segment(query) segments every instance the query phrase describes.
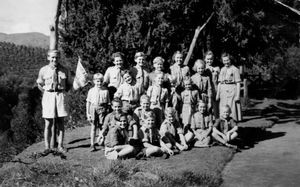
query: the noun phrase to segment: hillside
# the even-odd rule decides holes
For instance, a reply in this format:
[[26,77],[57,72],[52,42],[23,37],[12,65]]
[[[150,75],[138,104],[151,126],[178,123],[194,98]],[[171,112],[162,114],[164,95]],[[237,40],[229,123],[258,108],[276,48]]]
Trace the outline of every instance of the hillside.
[[0,33],[0,42],[8,42],[13,43],[17,45],[22,45],[34,47],[48,48],[49,42],[49,37],[41,33],[33,32],[29,33],[22,33],[10,34]]

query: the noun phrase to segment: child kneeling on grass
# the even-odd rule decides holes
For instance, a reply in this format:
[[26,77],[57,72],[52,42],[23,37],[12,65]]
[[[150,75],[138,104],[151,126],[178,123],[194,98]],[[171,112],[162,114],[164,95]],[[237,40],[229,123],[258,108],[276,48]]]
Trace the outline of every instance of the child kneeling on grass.
[[197,112],[192,115],[191,122],[191,128],[195,136],[194,139],[195,140],[194,147],[208,147],[210,143],[211,139],[212,127],[213,125],[211,117],[208,113],[207,110],[206,103],[200,100],[200,101],[198,104],[198,112]]
[[221,108],[221,118],[216,120],[215,125],[214,123],[213,131],[212,135],[214,139],[228,147],[237,149],[237,146],[228,143],[231,141],[235,139],[238,135],[237,131],[238,129],[238,127],[235,121],[231,116],[230,118],[231,110],[231,109],[229,105],[226,105]]
[[162,136],[162,140],[166,145],[168,148],[174,150],[179,149],[180,151],[187,150],[188,148],[187,142],[185,137],[183,133],[183,129],[178,121],[176,120],[175,115],[176,114],[174,109],[170,107],[168,107],[165,111],[165,119],[160,128],[160,135]]
[[111,160],[122,159],[127,158],[131,156],[135,153],[137,148],[129,144],[130,139],[129,134],[128,127],[128,123],[127,119],[126,114],[121,114],[119,118],[119,120],[116,116],[110,127],[106,136],[105,143],[105,154],[106,158]]
[[158,130],[155,125],[155,117],[154,112],[150,111],[146,113],[145,112],[145,117],[143,121],[142,126],[139,130],[138,136],[144,148],[143,149],[136,157],[136,159],[139,159],[143,157],[160,156],[161,156],[166,159],[170,156],[168,155],[174,155],[173,151],[169,148],[167,146],[161,139],[161,137]]

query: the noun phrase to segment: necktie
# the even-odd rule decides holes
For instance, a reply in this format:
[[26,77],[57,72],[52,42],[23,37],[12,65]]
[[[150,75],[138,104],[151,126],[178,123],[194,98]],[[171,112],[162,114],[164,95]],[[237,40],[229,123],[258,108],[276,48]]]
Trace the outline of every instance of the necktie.
[[178,76],[179,80],[178,85],[182,85],[183,79],[182,71],[180,66],[178,66],[178,68],[179,78]]
[[52,89],[55,90],[59,89],[58,88],[58,75],[57,68],[54,68],[53,79]]

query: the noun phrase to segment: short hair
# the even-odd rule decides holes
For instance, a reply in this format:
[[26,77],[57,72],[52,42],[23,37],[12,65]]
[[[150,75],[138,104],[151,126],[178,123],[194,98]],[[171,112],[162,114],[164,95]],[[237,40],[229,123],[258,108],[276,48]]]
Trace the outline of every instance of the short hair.
[[225,105],[221,107],[222,111],[221,109],[222,113],[226,108],[229,112],[229,113],[233,112],[231,111],[231,107],[230,106],[226,104],[227,105]]
[[174,62],[175,60],[175,56],[178,54],[184,55],[179,51],[175,51],[175,52],[172,57],[172,61]]
[[199,100],[198,104],[197,104],[199,108],[200,104],[203,104],[206,108],[207,106],[207,105],[203,100]]
[[165,117],[170,114],[174,117],[175,117],[176,112],[174,108],[170,107],[167,107],[165,110]]
[[103,74],[99,73],[95,73],[93,76],[93,80],[99,79],[103,80],[104,78]]
[[120,57],[122,60],[124,55],[122,54],[124,53],[118,52],[114,52],[116,53],[113,53],[111,57],[113,61],[115,61],[113,60],[117,57]]
[[114,98],[111,103],[113,104],[114,103],[119,103],[122,107],[122,101],[118,98]]
[[131,71],[127,70],[124,70],[122,73],[122,77],[124,77],[124,75],[128,74],[132,77],[133,77]]
[[225,57],[229,57],[230,60],[232,60],[232,56],[227,52],[223,52],[221,55],[221,59]]
[[60,51],[55,49],[51,49],[49,50],[48,50],[47,54],[48,56],[53,53],[56,54],[58,55],[56,56],[60,56]]
[[140,102],[145,101],[143,100],[147,100],[149,103],[150,101],[149,95],[148,97],[146,94],[143,94],[140,98]]
[[184,82],[184,84],[188,83],[192,84],[192,81],[190,77],[185,77]]
[[136,52],[134,58],[135,59],[137,59],[139,57],[145,57],[145,54],[142,52]]
[[197,59],[194,64],[193,69],[192,67],[193,71],[195,71],[196,72],[198,67],[201,65],[203,65],[205,69],[206,64],[203,60],[199,59]]
[[144,115],[144,119],[153,118],[155,119],[156,117],[154,112],[152,111],[148,111],[150,112],[146,112]]
[[158,56],[159,57],[155,57],[153,61],[153,64],[155,64],[159,62],[165,63],[163,62],[165,61],[162,57]]
[[214,57],[214,55],[212,51],[210,50],[209,50],[204,54],[204,58],[205,57],[209,55],[212,55],[210,56]]

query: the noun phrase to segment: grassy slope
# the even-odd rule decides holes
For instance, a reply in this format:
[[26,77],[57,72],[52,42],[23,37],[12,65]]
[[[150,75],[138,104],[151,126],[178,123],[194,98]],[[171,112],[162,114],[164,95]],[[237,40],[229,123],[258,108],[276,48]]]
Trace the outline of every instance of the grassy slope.
[[22,185],[41,185],[46,184],[56,186],[62,184],[69,186],[73,186],[79,184],[84,185],[84,183],[90,186],[109,186],[113,185],[122,186],[188,186],[192,185],[197,186],[216,186],[220,185],[222,181],[221,172],[227,162],[232,158],[233,154],[232,150],[224,147],[216,147],[201,149],[193,149],[165,160],[157,158],[144,161],[137,161],[133,159],[118,161],[109,161],[104,158],[104,154],[102,150],[92,153],[89,152],[89,127],[82,127],[67,133],[66,140],[66,145],[69,149],[66,161],[52,155],[40,158],[36,160],[31,158],[32,153],[43,150],[43,142],[33,145],[29,147],[15,158],[15,162],[4,165],[0,170],[0,184],[9,186]]

